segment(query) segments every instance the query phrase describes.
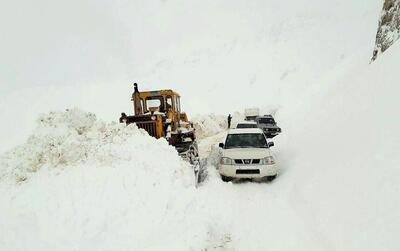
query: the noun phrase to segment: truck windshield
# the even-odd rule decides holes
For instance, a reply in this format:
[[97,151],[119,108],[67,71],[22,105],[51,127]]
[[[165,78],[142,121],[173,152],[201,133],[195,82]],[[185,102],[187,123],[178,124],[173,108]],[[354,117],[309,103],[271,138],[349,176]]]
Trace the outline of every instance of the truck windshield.
[[260,118],[259,120],[258,118],[258,123],[267,124],[275,124],[275,122],[273,118]]
[[243,123],[239,123],[236,128],[257,128],[257,125],[255,124],[249,124]]
[[230,134],[228,135],[226,140],[225,147],[226,149],[233,148],[266,148],[268,147],[267,142],[263,134],[259,133],[255,133],[251,134]]

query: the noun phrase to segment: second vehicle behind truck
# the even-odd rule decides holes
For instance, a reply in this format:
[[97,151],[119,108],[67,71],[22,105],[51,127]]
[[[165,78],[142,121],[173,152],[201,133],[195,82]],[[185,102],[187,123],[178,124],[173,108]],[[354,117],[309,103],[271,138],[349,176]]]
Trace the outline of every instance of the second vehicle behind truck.
[[279,127],[278,126],[272,115],[265,115],[263,116],[258,116],[255,120],[258,126],[258,128],[262,129],[267,138],[272,138],[276,136],[280,133],[281,133],[281,128]]

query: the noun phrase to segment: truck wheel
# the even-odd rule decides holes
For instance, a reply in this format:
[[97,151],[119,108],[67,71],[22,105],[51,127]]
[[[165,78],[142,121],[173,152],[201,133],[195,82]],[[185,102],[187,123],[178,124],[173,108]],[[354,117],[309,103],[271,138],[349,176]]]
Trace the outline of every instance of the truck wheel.
[[266,179],[268,181],[273,181],[277,176],[278,175],[274,175],[272,176],[267,176]]
[[233,180],[233,178],[227,176],[221,175],[221,179],[225,182],[228,182]]

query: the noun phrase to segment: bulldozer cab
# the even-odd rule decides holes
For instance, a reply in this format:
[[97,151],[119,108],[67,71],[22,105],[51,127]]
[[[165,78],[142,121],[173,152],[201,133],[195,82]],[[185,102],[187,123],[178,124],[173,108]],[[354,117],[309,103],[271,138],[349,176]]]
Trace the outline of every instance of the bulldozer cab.
[[135,89],[131,99],[133,101],[134,115],[128,117],[125,113],[121,113],[120,122],[128,124],[135,123],[138,127],[147,131],[152,136],[156,138],[165,137],[170,144],[174,146],[180,154],[193,151],[189,149],[197,149],[195,133],[193,124],[189,122],[186,113],[181,111],[181,102],[180,95],[176,92],[172,90],[167,90],[147,91],[139,92],[137,84],[135,84]]
[[[181,111],[181,102],[180,95],[176,92],[172,90],[165,90],[147,91],[139,92],[137,84],[135,84],[135,89],[132,94],[132,98],[134,109],[134,116],[127,116],[125,119],[128,123],[135,123],[140,127],[144,128],[148,131],[150,135],[157,137],[167,137],[169,132],[175,132],[178,128],[187,127],[188,119],[186,114]],[[154,129],[147,129],[152,124]],[[156,123],[150,123],[150,119]],[[124,120],[121,116],[120,120]]]
[[132,95],[132,99],[134,106],[135,115],[156,114],[162,113],[166,115],[169,119],[173,119],[177,115],[181,113],[180,96],[178,93],[172,90],[160,90],[156,91],[149,91],[141,92],[135,91]]

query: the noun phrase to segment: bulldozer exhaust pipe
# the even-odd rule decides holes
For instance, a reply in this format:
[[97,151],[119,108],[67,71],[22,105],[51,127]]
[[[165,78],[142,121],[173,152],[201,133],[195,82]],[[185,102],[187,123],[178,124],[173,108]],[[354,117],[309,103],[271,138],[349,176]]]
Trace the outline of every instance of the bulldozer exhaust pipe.
[[136,83],[134,83],[134,93],[132,94],[132,98],[134,105],[134,111],[135,115],[142,115],[143,113],[143,109],[142,104],[140,100],[140,93],[138,89],[138,84]]

